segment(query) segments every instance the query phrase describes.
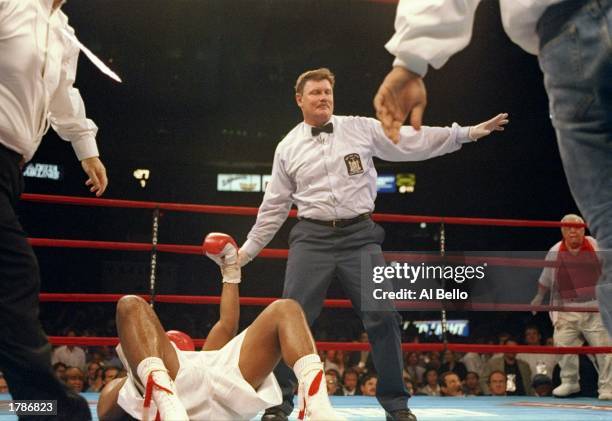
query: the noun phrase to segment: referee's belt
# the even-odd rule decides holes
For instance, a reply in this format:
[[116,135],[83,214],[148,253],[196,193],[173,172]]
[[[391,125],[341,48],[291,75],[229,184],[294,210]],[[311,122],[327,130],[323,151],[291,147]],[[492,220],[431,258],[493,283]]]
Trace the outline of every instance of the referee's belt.
[[306,218],[298,218],[301,220],[325,226],[336,228],[341,228],[346,227],[365,220],[370,219],[371,215],[370,213],[366,213],[357,216],[357,217],[349,219],[338,219],[326,221],[314,219]]

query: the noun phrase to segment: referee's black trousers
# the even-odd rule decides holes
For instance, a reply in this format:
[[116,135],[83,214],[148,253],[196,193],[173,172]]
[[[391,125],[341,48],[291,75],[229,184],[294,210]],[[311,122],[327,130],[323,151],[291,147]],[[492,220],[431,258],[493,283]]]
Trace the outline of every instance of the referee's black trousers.
[[51,347],[39,321],[39,302],[40,280],[38,262],[16,215],[15,208],[23,189],[23,177],[20,166],[21,157],[16,153],[0,145],[0,370],[4,374],[13,400],[58,400],[58,419],[86,419],[90,416],[88,406],[84,400],[67,391],[65,387],[55,376],[51,366]]

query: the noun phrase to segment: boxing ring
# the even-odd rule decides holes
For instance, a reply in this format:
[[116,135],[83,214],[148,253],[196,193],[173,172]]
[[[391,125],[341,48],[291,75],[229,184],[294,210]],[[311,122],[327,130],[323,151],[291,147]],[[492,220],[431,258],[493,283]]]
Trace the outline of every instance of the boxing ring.
[[[157,288],[158,254],[163,253],[202,255],[201,245],[171,244],[159,243],[160,212],[186,212],[254,217],[258,208],[233,206],[201,205],[27,194],[21,199],[32,202],[65,205],[147,209],[151,211],[151,242],[128,242],[81,240],[57,238],[29,238],[33,247],[69,248],[139,252],[150,252],[148,295],[140,292],[140,296],[158,307],[167,303],[188,305],[219,305],[220,296],[158,294]],[[462,398],[413,396],[408,403],[420,421],[454,420],[472,418],[476,421],[505,420],[612,420],[612,402],[588,398],[559,399],[522,396],[512,397],[466,397]],[[493,303],[473,303],[456,306],[452,304],[439,308],[444,341],[438,343],[403,343],[403,351],[444,351],[488,353],[511,352],[555,354],[585,354],[612,353],[612,347],[599,347],[505,346],[447,342],[446,311],[546,311],[567,309],[560,306]],[[372,214],[373,221],[392,223],[438,223],[440,252],[445,253],[446,225],[483,225],[487,226],[557,228],[563,225],[558,222],[476,218],[459,218],[389,214]],[[341,397],[332,396],[332,403],[348,420],[381,420],[386,416],[375,398],[363,396]],[[40,293],[40,302],[83,303],[113,303],[119,300],[124,294],[44,293]],[[52,345],[113,346],[119,342],[117,337],[73,337],[49,336]],[[369,350],[369,344],[350,342],[316,342],[319,350],[335,349],[349,351]],[[244,306],[264,306],[274,301],[276,297],[256,297],[242,296],[239,303]],[[264,249],[258,258],[287,259],[288,250],[281,249]],[[351,303],[344,299],[325,299],[324,308],[352,308]],[[4,409],[11,396],[7,394],[0,394],[0,420],[16,420],[15,416],[8,415]],[[84,393],[95,419],[98,393]],[[194,338],[195,346],[201,346],[206,339]],[[533,262],[517,260],[514,264],[533,264]],[[594,312],[597,308],[584,308],[579,311]],[[423,310],[431,311],[431,304],[423,305]],[[297,409],[289,419],[297,419]],[[289,217],[296,217],[296,211],[292,210]],[[220,225],[217,231],[224,231]],[[419,303],[413,303],[418,310]]]

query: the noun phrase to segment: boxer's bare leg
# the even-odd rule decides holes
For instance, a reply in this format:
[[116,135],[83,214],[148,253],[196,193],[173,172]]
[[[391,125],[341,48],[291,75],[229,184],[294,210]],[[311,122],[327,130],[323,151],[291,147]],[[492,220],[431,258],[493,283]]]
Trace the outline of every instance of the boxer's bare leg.
[[245,380],[257,389],[278,363],[281,357],[290,368],[300,358],[306,355],[317,353],[314,341],[301,307],[295,300],[283,299],[274,302],[261,313],[249,327],[240,350],[239,367]]
[[123,296],[117,304],[116,321],[118,333],[123,351],[132,372],[136,375],[138,364],[147,357],[157,357],[162,360],[172,379],[175,379],[179,368],[178,358],[175,350],[167,336],[157,316],[146,301],[136,296]]

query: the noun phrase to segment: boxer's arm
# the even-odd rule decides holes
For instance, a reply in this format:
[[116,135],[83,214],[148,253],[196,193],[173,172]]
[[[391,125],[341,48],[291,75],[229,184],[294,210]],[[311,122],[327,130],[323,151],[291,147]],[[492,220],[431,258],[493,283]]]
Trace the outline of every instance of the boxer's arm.
[[241,271],[238,262],[238,249],[234,240],[226,234],[222,233],[209,233],[204,240],[203,248],[207,256],[217,263],[220,266],[223,277],[222,289],[220,303],[220,318],[209,333],[203,349],[205,351],[220,349],[235,336],[238,329],[240,311],[239,294],[239,284],[241,280]]
[[99,397],[97,408],[98,417],[100,421],[106,421],[123,420],[129,416],[118,404],[118,396],[121,388],[127,380],[129,378],[125,377],[119,379],[115,379],[109,382],[102,390]]
[[229,283],[223,283],[220,306],[220,318],[210,331],[206,341],[202,350],[207,351],[220,349],[236,335],[238,329],[240,312],[239,295],[239,284]]

